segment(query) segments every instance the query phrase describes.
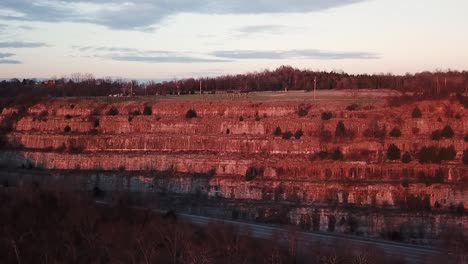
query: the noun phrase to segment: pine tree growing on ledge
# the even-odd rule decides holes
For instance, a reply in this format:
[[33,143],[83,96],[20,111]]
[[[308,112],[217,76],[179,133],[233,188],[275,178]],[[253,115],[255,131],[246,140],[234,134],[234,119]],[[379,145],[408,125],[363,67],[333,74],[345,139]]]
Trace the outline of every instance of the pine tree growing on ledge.
[[187,111],[186,116],[187,119],[197,118],[197,112],[193,109],[191,109]]
[[406,164],[410,163],[412,160],[411,154],[409,152],[405,152],[403,156],[402,157],[402,162]]
[[454,132],[452,128],[450,127],[452,126],[446,125],[441,132],[441,136],[445,138],[453,138],[454,136]]
[[343,121],[339,121],[339,122],[336,127],[335,134],[336,137],[345,137],[346,135],[346,129],[344,124]]
[[250,181],[254,180],[257,176],[258,173],[256,168],[254,167],[250,167],[246,172],[246,173],[245,177],[246,181]]
[[144,109],[143,114],[147,116],[153,115],[152,114],[152,110],[151,106],[145,106]]
[[282,134],[282,129],[279,127],[277,127],[274,132],[274,135],[277,136],[281,136]]
[[296,139],[300,139],[304,134],[302,130],[300,129],[296,131],[294,135],[294,136]]
[[119,114],[119,112],[117,108],[113,107],[112,108],[111,107],[107,113],[108,116],[115,116]]
[[387,151],[387,155],[388,159],[393,160],[399,160],[401,156],[401,152],[399,148],[394,144],[391,144],[388,149]]
[[401,137],[401,132],[399,128],[395,128],[388,134],[392,137],[398,138]]
[[412,118],[422,118],[422,114],[421,110],[417,107],[416,106],[412,113]]

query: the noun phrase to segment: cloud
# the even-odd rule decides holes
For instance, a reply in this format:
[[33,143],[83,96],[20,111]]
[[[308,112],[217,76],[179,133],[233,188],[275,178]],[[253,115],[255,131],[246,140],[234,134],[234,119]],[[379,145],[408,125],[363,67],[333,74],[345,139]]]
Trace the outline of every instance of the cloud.
[[0,64],[21,64],[23,63],[17,60],[1,59],[0,60]]
[[0,59],[10,57],[15,55],[16,54],[10,53],[0,53]]
[[25,42],[17,41],[14,41],[10,42],[0,42],[0,48],[33,48],[44,47],[48,46],[47,44],[40,42]]
[[276,34],[280,34],[284,32],[289,27],[278,25],[255,25],[253,26],[249,26],[243,27],[238,29],[238,32],[242,34],[254,34],[263,33]]
[[118,56],[113,56],[107,57],[112,60],[119,61],[141,62],[152,63],[203,63],[224,62],[228,62],[233,60],[221,59],[217,59],[203,58],[183,56],[124,56],[116,55]]
[[37,29],[35,27],[24,25],[22,25],[17,27],[20,29],[25,30],[32,30]]
[[150,26],[158,23],[169,16],[181,13],[212,14],[261,14],[284,13],[300,13],[315,12],[368,0],[261,0],[250,1],[244,0],[228,0],[224,1],[214,0],[206,0],[202,1],[194,0],[100,0],[93,1],[84,0],[1,0],[0,5],[0,10],[5,10],[9,12],[0,12],[0,19],[9,20],[55,22],[82,22],[103,25],[115,29],[136,29],[145,30]]
[[202,63],[229,62],[241,60],[255,59],[272,60],[297,59],[341,60],[346,59],[380,59],[377,54],[369,52],[341,51],[327,51],[315,49],[291,50],[272,50],[268,51],[250,50],[221,50],[208,53],[180,52],[161,50],[145,50],[133,48],[119,47],[89,46],[74,46],[73,48],[81,53],[81,57],[92,58],[98,58],[119,61],[126,61],[152,63]]
[[341,52],[325,51],[314,49],[307,49],[305,50],[272,51],[241,50],[214,51],[210,55],[220,58],[240,60],[251,59],[264,59],[271,60],[294,59],[308,59],[331,60],[354,59],[378,59],[379,57],[376,53],[362,52]]
[[119,61],[142,62],[147,63],[201,63],[224,62],[233,61],[229,59],[212,57],[205,54],[198,54],[190,52],[178,52],[162,50],[146,50],[133,48],[119,47],[89,46],[74,46],[73,48],[83,54],[81,57],[106,59],[110,60]]
[[4,59],[7,58],[14,56],[16,54],[10,53],[0,53],[0,64],[19,64],[23,63],[17,60],[9,59]]

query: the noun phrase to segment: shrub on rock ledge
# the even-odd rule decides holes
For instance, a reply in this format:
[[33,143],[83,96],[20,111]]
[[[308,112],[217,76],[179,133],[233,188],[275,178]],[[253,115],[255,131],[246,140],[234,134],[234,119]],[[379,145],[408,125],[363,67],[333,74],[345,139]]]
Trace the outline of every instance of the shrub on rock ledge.
[[273,134],[276,136],[281,136],[282,134],[282,129],[279,127],[277,127],[274,132]]
[[399,128],[393,128],[393,130],[388,134],[392,137],[398,138],[401,137],[401,132]]
[[330,120],[332,117],[332,113],[330,112],[323,112],[321,115],[321,119],[325,121],[328,120]]
[[410,163],[412,160],[411,154],[409,152],[405,152],[402,157],[402,162],[406,164]]
[[188,110],[185,117],[188,119],[197,118],[198,115],[197,114],[196,110],[192,109],[191,109],[189,110]]
[[340,149],[338,148],[336,148],[334,152],[333,151],[331,158],[332,156],[332,159],[336,161],[339,160],[343,160],[344,157]]
[[441,130],[436,130],[432,132],[431,137],[432,140],[436,140],[438,141],[442,139],[442,134]]
[[339,121],[339,122],[336,127],[335,132],[335,136],[340,137],[341,137],[345,136],[346,132],[345,127],[343,121]]
[[300,129],[296,131],[294,135],[294,136],[296,139],[300,139],[304,134],[302,130]]
[[286,131],[288,132],[284,132],[282,135],[282,138],[285,139],[291,139],[293,135],[294,134],[290,131]]
[[297,112],[297,113],[299,117],[303,117],[307,116],[310,110],[311,106],[309,105],[305,105],[301,104],[298,109]]
[[119,112],[117,108],[113,107],[109,109],[107,113],[108,116],[115,116],[119,114]]
[[145,106],[143,111],[143,115],[147,115],[148,116],[152,115],[152,107],[150,106]]
[[450,127],[452,126],[447,125],[442,129],[441,134],[441,136],[445,138],[453,138],[454,136],[454,132],[452,128]]
[[251,167],[247,169],[245,177],[246,181],[251,181],[255,179],[257,177],[258,173],[257,169],[255,167]]
[[348,111],[355,111],[359,109],[359,105],[357,104],[352,104],[346,107],[347,112]]
[[422,114],[421,110],[417,107],[416,106],[412,113],[412,118],[422,118]]
[[71,132],[71,127],[67,125],[64,129],[64,133],[68,133]]
[[388,159],[393,160],[399,160],[401,156],[401,152],[399,148],[394,144],[391,144],[388,149],[387,151],[387,155]]

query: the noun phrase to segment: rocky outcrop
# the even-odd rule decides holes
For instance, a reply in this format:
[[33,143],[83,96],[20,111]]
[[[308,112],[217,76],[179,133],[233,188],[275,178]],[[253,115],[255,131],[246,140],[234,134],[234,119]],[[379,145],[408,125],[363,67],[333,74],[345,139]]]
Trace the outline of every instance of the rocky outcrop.
[[[412,220],[402,215],[408,207],[426,212],[430,209],[437,213],[430,225],[438,226],[440,222],[451,221],[450,212],[468,205],[468,166],[463,164],[461,156],[468,145],[463,139],[468,131],[467,112],[462,106],[449,102],[423,102],[417,105],[423,114],[422,118],[412,118],[411,113],[416,105],[394,108],[385,107],[379,104],[362,106],[358,111],[346,111],[343,104],[279,102],[236,102],[155,100],[114,102],[110,98],[88,100],[57,100],[32,106],[15,124],[12,132],[4,136],[8,147],[0,152],[0,166],[7,168],[57,172],[65,174],[73,172],[71,177],[84,177],[83,189],[98,186],[106,190],[122,190],[138,192],[159,192],[192,195],[235,201],[250,201],[257,203],[298,205],[286,213],[290,222],[300,224],[316,222],[320,230],[327,229],[331,215],[338,223],[342,217],[348,222],[346,207],[379,208],[400,216],[393,227]],[[454,147],[455,159],[437,164],[419,164],[416,154],[423,146]],[[387,159],[387,150],[392,143],[402,151],[410,153],[413,160],[407,163]],[[431,140],[432,131],[443,129],[448,124],[454,132],[453,137]],[[367,234],[377,231],[367,216],[359,216],[364,224],[361,231]],[[292,135],[290,139],[274,134],[278,127],[284,132],[290,131]],[[0,121],[15,112],[14,108],[3,109]],[[196,110],[197,118],[188,119],[185,115],[189,109]],[[397,127],[402,136],[392,137],[388,132]],[[331,112],[331,119],[322,118],[322,112]],[[150,115],[143,115],[145,106],[153,111]],[[338,123],[344,124],[344,130],[337,132]],[[386,222],[380,214],[375,221]],[[320,220],[311,220],[319,214]],[[467,229],[466,219],[461,223]]]

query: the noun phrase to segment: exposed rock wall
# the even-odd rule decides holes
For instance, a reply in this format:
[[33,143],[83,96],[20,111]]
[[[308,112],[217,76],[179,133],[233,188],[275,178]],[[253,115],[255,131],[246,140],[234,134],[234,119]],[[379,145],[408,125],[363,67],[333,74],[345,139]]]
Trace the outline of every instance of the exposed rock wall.
[[[235,201],[252,201],[257,204],[296,204],[298,208],[288,211],[288,219],[294,223],[307,223],[320,214],[320,231],[327,227],[331,214],[339,221],[348,214],[338,207],[357,206],[365,208],[389,208],[397,215],[394,227],[412,221],[400,212],[412,201],[418,206],[428,206],[437,212],[429,223],[430,227],[439,226],[440,222],[459,223],[446,212],[468,205],[468,166],[462,163],[462,156],[468,145],[463,139],[468,132],[467,112],[461,105],[446,101],[418,103],[423,114],[422,118],[412,118],[411,113],[416,105],[394,108],[384,107],[378,104],[361,106],[358,111],[346,111],[343,104],[279,102],[235,102],[155,100],[114,103],[111,99],[77,100],[56,100],[31,106],[14,127],[14,131],[4,136],[11,149],[0,150],[0,166],[4,167],[48,170],[53,172],[75,171],[85,178],[83,188],[98,186],[106,190],[119,190],[141,192],[158,192],[197,195]],[[422,146],[455,147],[456,159],[438,164],[419,164],[416,154]],[[383,230],[384,217],[378,216],[361,215],[362,230],[365,234]],[[413,160],[406,165],[399,160],[391,161],[387,158],[387,149],[393,143],[401,150],[411,154]],[[447,124],[454,130],[454,137],[436,141],[430,138],[433,131],[443,129]],[[304,134],[298,138],[284,139],[273,134],[278,126],[284,132],[301,130]],[[344,123],[346,136],[340,138],[334,134],[340,121]],[[0,122],[7,116],[19,110],[7,107],[0,116]],[[189,109],[196,110],[198,117],[191,119],[184,117]],[[394,128],[400,128],[401,137],[390,137],[389,132]],[[321,114],[327,111],[332,113],[331,120],[322,120]],[[338,155],[335,161],[330,158],[337,148],[344,157]],[[142,115],[145,107],[151,107],[152,115]],[[326,157],[320,157],[320,152],[327,152]],[[372,216],[378,224],[370,223]],[[466,219],[461,222],[466,229]],[[160,177],[162,171],[168,177]],[[256,216],[263,214],[255,211]]]

